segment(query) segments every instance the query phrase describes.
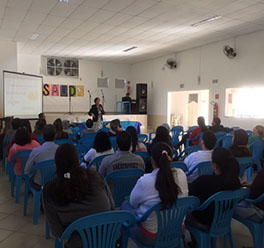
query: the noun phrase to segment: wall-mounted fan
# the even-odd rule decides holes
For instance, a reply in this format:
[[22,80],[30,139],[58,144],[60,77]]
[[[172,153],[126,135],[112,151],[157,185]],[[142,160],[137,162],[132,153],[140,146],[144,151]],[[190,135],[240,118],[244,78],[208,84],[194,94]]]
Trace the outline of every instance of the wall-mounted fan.
[[62,68],[48,67],[47,68],[47,74],[50,76],[56,76],[61,75],[62,71]]
[[168,58],[166,62],[166,64],[167,68],[172,69],[176,69],[177,67],[177,63],[175,59],[173,58]]
[[225,47],[224,45],[223,51],[226,56],[230,59],[232,59],[236,57],[237,55],[237,54],[234,48],[231,47],[227,45]]
[[66,60],[64,63],[64,67],[78,68],[78,60]]

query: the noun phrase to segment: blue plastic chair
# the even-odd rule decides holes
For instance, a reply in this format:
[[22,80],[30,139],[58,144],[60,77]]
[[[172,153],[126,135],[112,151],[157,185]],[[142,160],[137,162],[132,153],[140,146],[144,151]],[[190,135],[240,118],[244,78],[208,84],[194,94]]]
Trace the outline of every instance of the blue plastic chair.
[[248,136],[252,136],[253,135],[253,131],[249,130],[246,130],[246,131],[248,135]]
[[201,142],[203,134],[201,131],[200,133],[196,135],[193,139],[189,139],[189,137],[186,141],[186,147],[192,146],[190,144],[191,141],[194,141],[198,139],[199,141],[198,145],[201,149]]
[[187,177],[191,176],[195,173],[197,172],[197,177],[199,177],[203,175],[212,175],[213,173],[212,165],[211,161],[205,161],[207,162],[202,162],[198,164],[191,170],[187,173]]
[[240,158],[236,158],[239,164],[240,171],[239,173],[239,177],[242,178],[244,174],[244,173],[247,169],[247,182],[250,182],[250,179],[252,174],[253,162],[252,157],[238,157]]
[[198,146],[189,146],[187,147],[178,155],[178,159],[182,159],[186,157],[191,154],[191,153],[196,152],[202,149]]
[[104,158],[109,156],[113,154],[105,154],[107,155],[102,155],[95,158],[89,163],[88,168],[96,167],[97,172],[98,171],[102,161]]
[[75,144],[74,143],[71,139],[58,139],[60,140],[55,140],[55,144],[59,145],[67,143],[71,144]]
[[[82,242],[83,248],[115,248],[117,239],[122,227],[124,226],[129,227],[134,225],[136,221],[134,215],[127,211],[110,211],[108,212],[100,213],[84,217],[79,219],[75,221],[69,226],[66,229],[63,233],[60,238],[55,238],[55,248],[63,248],[67,242],[70,238],[72,234],[78,232],[79,235]],[[127,237],[123,237],[123,241],[127,244],[126,238]],[[127,248],[127,245],[123,244],[122,245],[123,248]]]
[[6,168],[6,148],[8,144],[9,144],[13,137],[14,136],[8,136],[5,140],[4,138],[3,144],[3,148],[2,153],[3,151],[2,158],[2,168],[4,172]]
[[148,139],[148,135],[146,134],[138,134],[138,142],[140,142],[147,143]]
[[133,154],[140,156],[143,160],[144,160],[145,164],[150,163],[151,159],[150,160],[150,156],[148,152],[134,152]]
[[121,206],[121,205],[124,201],[126,196],[129,196],[132,190],[136,184],[138,179],[144,174],[144,171],[140,169],[119,169],[121,170],[117,170],[110,173],[105,177],[112,191],[116,209],[117,208]]
[[117,145],[116,136],[112,136],[114,137],[110,137],[110,141],[113,148],[116,153],[117,149]]
[[230,135],[230,132],[229,134],[223,137],[222,138],[222,147],[227,149],[232,145],[232,141],[233,137],[234,136]]
[[116,105],[115,113],[118,113],[119,112],[118,109],[119,104],[120,106],[120,113],[126,113],[125,110],[127,105],[128,107],[128,113],[129,113],[133,112],[131,110],[131,102],[129,101],[118,101],[117,100]]
[[263,145],[264,143],[261,141],[257,141],[253,143],[252,143],[249,147],[252,152],[253,163],[257,165],[259,171],[260,170],[262,169],[262,165],[261,161],[262,159]]
[[[264,221],[263,219],[260,223],[240,217],[235,214],[233,217],[236,220],[240,222],[246,226],[249,230],[253,238],[254,246],[254,248],[263,248],[263,244],[264,244],[263,240],[264,230]],[[264,201],[264,194],[263,194],[256,199],[245,199],[244,201],[252,204],[257,203]]]
[[199,126],[193,126],[189,127],[189,128],[187,132],[190,133]]
[[[54,160],[48,160],[35,164],[32,168],[30,174],[32,176],[35,174],[36,170],[39,170],[41,175],[41,186],[43,189],[43,187],[48,181],[52,180],[55,176],[56,171],[55,164]],[[33,195],[34,201],[34,215],[33,224],[38,224],[38,219],[40,207],[40,201],[42,192],[42,188],[40,191],[36,190],[29,185],[29,176],[25,181],[25,185],[24,206],[24,216],[28,215],[27,214],[27,207],[29,191],[31,191]]]
[[96,133],[100,132],[105,131],[103,132],[108,132],[109,130],[109,128],[102,128],[96,131],[98,132]]
[[206,209],[210,205],[213,203],[214,209],[214,215],[212,223],[208,230],[201,230],[196,227],[189,225],[191,224],[186,224],[186,227],[191,233],[197,242],[199,247],[206,248],[210,248],[212,243],[212,247],[216,247],[216,238],[223,236],[225,237],[224,242],[224,247],[226,247],[226,236],[230,237],[229,238],[230,244],[232,248],[234,248],[234,243],[231,230],[231,222],[234,211],[238,203],[249,195],[250,189],[244,188],[233,191],[222,191],[215,194],[205,201],[196,211],[202,211]]
[[145,246],[141,244],[136,240],[133,237],[127,229],[129,236],[137,245],[139,247],[167,248],[173,248],[177,247],[184,248],[182,237],[182,224],[185,216],[189,213],[194,210],[198,207],[200,202],[198,198],[193,196],[187,197],[177,199],[176,204],[174,204],[169,208],[164,208],[161,202],[156,204],[149,209],[142,217],[137,219],[137,222],[142,222],[146,221],[151,214],[155,214],[157,217],[157,235],[155,240],[155,244],[152,246]]
[[230,127],[234,130],[237,130],[241,128],[237,126],[233,126],[235,127]]
[[[27,161],[29,157],[32,150],[26,150],[22,151],[15,153],[10,164],[10,169],[11,187],[11,196],[14,196],[14,189],[16,186],[16,203],[19,203],[20,199],[20,195],[21,189],[22,180],[25,180],[27,176],[27,175],[24,174],[24,169]],[[16,176],[14,172],[15,163],[17,159],[20,160],[22,168],[22,175],[20,176]]]
[[149,143],[153,140],[156,134],[155,132],[150,132],[149,134],[149,138],[148,141],[149,139]]
[[45,141],[42,135],[37,135],[38,142],[42,145]]
[[171,130],[172,143],[174,146],[178,144],[179,142],[179,138],[182,134],[183,136],[183,127],[181,126],[174,126]]
[[183,170],[185,173],[186,171],[187,173],[188,169],[186,165],[183,161],[174,161],[176,162],[173,162],[172,161],[171,166],[175,168],[179,168]]
[[88,140],[90,140],[94,141],[94,139],[97,134],[97,132],[92,132],[90,133],[86,133],[83,135],[81,135],[80,139],[80,143],[84,143]]
[[82,144],[75,144],[75,148],[77,149],[79,156],[80,161],[82,161],[82,160],[84,156],[88,151],[86,146]]

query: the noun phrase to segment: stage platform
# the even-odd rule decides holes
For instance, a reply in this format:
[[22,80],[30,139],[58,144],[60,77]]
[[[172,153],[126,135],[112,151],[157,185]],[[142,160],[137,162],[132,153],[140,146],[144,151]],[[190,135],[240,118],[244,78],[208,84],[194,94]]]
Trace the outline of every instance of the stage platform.
[[[103,117],[104,121],[110,121],[114,119],[118,119],[121,121],[134,121],[139,122],[142,124],[141,128],[141,132],[143,133],[147,133],[147,115],[145,114],[116,114],[112,112],[108,112],[110,113],[106,113]],[[88,118],[92,118],[86,113],[75,113],[71,114],[55,113],[45,113],[46,117],[48,123],[52,123],[56,120],[54,119],[60,118],[63,120],[68,120],[71,122],[85,122]]]

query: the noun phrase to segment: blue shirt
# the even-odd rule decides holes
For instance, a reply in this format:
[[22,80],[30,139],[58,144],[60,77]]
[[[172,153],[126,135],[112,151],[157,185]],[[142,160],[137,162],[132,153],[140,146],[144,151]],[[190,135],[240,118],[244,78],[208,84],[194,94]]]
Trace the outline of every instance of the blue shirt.
[[[25,169],[25,174],[30,174],[30,172],[33,166],[38,163],[41,162],[48,160],[54,160],[55,158],[55,154],[58,147],[58,145],[53,142],[44,142],[41,146],[34,149],[32,151],[26,164]],[[41,185],[41,175],[39,170],[37,170],[35,174],[33,176],[33,180],[35,184]]]

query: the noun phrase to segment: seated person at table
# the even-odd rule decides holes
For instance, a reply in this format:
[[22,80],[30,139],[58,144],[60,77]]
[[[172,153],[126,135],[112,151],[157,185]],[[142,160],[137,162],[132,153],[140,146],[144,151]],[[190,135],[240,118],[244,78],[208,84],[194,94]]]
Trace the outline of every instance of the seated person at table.
[[[257,222],[259,223],[263,221],[264,217],[264,201],[262,201],[258,203],[248,203],[244,202],[240,203],[236,209],[235,213],[239,216],[252,221]],[[250,188],[250,194],[248,198],[252,199],[256,199],[264,193],[264,168],[257,173],[257,174],[252,184],[246,182],[242,183],[242,185]]]
[[[197,178],[194,182],[189,185],[189,195],[195,196],[200,199],[201,204],[207,200],[211,196],[220,191],[229,190],[235,190],[240,188],[241,186],[239,178],[239,165],[237,160],[233,156],[230,151],[224,148],[219,147],[215,149],[212,153],[212,168],[214,172],[214,175],[204,175]],[[201,224],[206,226],[210,226],[212,222],[214,214],[214,205],[209,205],[205,210],[201,211],[194,211],[191,216],[193,216],[189,220],[191,225],[197,222]]]
[[131,147],[131,151],[134,152],[147,152],[147,148],[146,147],[142,142],[138,142],[138,135],[136,130],[135,127],[131,126],[128,126],[126,130],[126,131],[131,137],[132,142]]
[[[43,132],[43,137],[45,142],[39,147],[34,149],[33,150],[30,155],[25,167],[25,174],[30,174],[30,172],[33,166],[38,163],[43,161],[50,160],[54,160],[55,156],[55,153],[58,147],[58,145],[54,143],[56,136],[56,130],[54,126],[50,124],[49,124],[44,127]],[[39,190],[41,189],[41,175],[39,170],[37,170],[34,175],[30,178],[30,184],[34,189]]]
[[103,132],[98,132],[95,137],[94,142],[93,148],[90,149],[84,156],[84,161],[88,164],[95,158],[99,156],[110,154],[112,154],[114,153],[114,149],[113,149],[109,138],[106,132],[102,131]]
[[[147,210],[157,203],[162,202],[166,207],[177,202],[177,198],[188,196],[188,187],[185,173],[180,169],[171,167],[172,155],[171,148],[163,142],[157,142],[153,147],[151,151],[151,160],[154,171],[151,173],[143,175],[137,182],[130,195],[130,202],[125,201],[122,205],[121,209],[130,211],[140,217],[144,215]],[[130,230],[135,239],[136,239],[143,244],[152,246],[155,241],[157,230],[157,221],[155,213],[152,213],[145,222],[139,223],[134,226]]]
[[172,141],[171,137],[167,128],[163,126],[158,126],[156,130],[155,138],[154,138],[149,146],[149,152],[151,155],[151,150],[155,143],[162,142],[166,143],[168,146],[172,148]]
[[53,125],[55,126],[56,132],[56,140],[64,139],[68,139],[68,135],[67,133],[63,131],[62,122],[63,121],[59,118],[58,118],[54,121]]
[[122,131],[122,127],[121,126],[120,121],[119,119],[115,119],[111,121],[110,124],[110,129],[108,133],[108,136],[111,137],[115,137],[117,134],[117,132]]
[[[202,137],[201,144],[202,150],[200,150],[196,152],[191,153],[190,155],[185,158],[184,162],[186,165],[188,169],[188,171],[190,171],[201,162],[211,161],[212,151],[215,145],[217,140],[215,134],[211,131],[205,131]],[[194,181],[198,176],[198,172],[196,169],[188,178],[188,183],[190,183]]]
[[216,117],[217,118],[213,118],[212,125],[212,127],[208,130],[215,132],[213,133],[220,132],[229,132],[233,131],[233,129],[224,127],[225,126],[221,125],[221,121],[220,118]]
[[230,152],[232,153],[234,157],[247,157],[251,156],[251,153],[248,147],[248,135],[246,131],[242,129],[240,129],[234,131],[234,135],[232,140],[232,144],[229,148]]
[[[130,96],[130,93],[126,93],[126,95],[127,96],[123,97],[122,98],[123,103],[124,101],[129,102],[130,102],[130,106],[131,107],[132,100]],[[124,111],[125,113],[129,113],[130,112],[129,105],[129,104],[126,104],[125,102],[124,107]]]
[[99,173],[104,176],[105,176],[112,172],[112,171],[126,169],[133,169],[135,168],[145,170],[145,164],[143,160],[140,156],[134,154],[129,151],[131,146],[131,138],[130,136],[127,132],[123,131],[117,133],[117,152],[114,154],[107,157],[103,159],[101,164],[99,168]]
[[93,120],[91,119],[87,119],[86,122],[87,129],[82,131],[82,135],[86,134],[87,133],[95,133],[96,131],[95,127],[94,129],[93,126]]
[[35,127],[35,129],[33,133],[36,135],[41,135],[42,137],[43,133],[43,129],[45,126],[47,124],[45,119],[41,119],[37,121]]
[[[32,150],[35,148],[40,146],[40,145],[36,140],[32,140],[29,133],[28,132],[25,127],[20,127],[17,131],[15,135],[14,143],[10,149],[8,156],[8,161],[11,162],[12,160],[12,158],[17,152],[27,150]],[[15,163],[15,167],[14,169],[15,175],[19,175],[18,176],[22,175],[22,167],[21,163],[19,159],[16,159]]]
[[248,144],[249,145],[253,144],[255,142],[259,141],[263,141],[264,139],[264,127],[260,125],[256,125],[258,126],[254,127],[253,131],[253,135],[249,137]]
[[[57,150],[55,155],[56,173],[56,177],[45,185],[43,191],[42,200],[45,214],[51,229],[52,234],[56,237],[60,237],[66,228],[76,220],[82,217],[102,212],[110,211],[114,209],[114,204],[112,196],[108,186],[104,179],[95,171],[90,169],[85,169],[80,166],[78,153],[73,144],[61,144]],[[65,247],[83,247],[80,238],[78,234],[73,234]]]

